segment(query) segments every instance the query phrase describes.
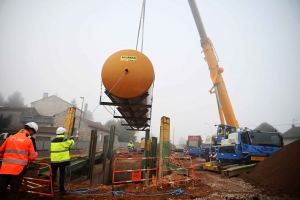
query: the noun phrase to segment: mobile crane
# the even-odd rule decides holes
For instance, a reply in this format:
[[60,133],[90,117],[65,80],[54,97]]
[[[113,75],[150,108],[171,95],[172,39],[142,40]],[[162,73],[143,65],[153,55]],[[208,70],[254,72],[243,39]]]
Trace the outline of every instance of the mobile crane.
[[201,44],[210,73],[210,76],[214,86],[210,89],[210,93],[216,95],[219,115],[221,124],[218,126],[217,133],[217,137],[211,146],[202,149],[202,156],[209,160],[208,155],[213,155],[219,161],[225,162],[228,161],[233,162],[250,161],[260,161],[272,154],[283,146],[282,136],[276,132],[265,132],[246,129],[248,130],[239,131],[239,125],[234,113],[222,74],[225,70],[219,66],[214,47],[211,41],[207,35],[196,4],[195,0],[188,0],[192,12],[201,40]]

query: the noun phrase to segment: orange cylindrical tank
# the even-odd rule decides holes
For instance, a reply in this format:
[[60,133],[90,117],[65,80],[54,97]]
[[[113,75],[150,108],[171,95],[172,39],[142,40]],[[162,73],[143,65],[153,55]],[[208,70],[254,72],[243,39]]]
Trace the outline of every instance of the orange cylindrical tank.
[[103,84],[106,89],[113,95],[117,97],[126,99],[135,98],[141,96],[146,93],[151,86],[154,81],[154,69],[151,62],[147,56],[140,52],[135,50],[125,49],[127,50],[121,50],[111,55],[105,62],[102,69],[101,75]]

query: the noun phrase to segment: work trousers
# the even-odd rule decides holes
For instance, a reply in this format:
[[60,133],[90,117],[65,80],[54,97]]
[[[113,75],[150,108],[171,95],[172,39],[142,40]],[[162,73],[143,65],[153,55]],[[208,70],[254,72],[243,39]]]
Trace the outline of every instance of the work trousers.
[[64,186],[65,178],[65,171],[66,165],[62,165],[64,166],[51,166],[53,175],[53,184],[54,182],[55,181],[58,168],[59,168],[59,174],[60,172],[59,179],[59,189],[60,191],[64,191],[65,190]]
[[10,185],[9,195],[7,200],[17,200],[18,198],[19,190],[22,184],[23,179],[24,175],[24,174],[17,175],[1,174],[0,175],[0,199],[4,198],[6,190],[7,190],[8,185]]

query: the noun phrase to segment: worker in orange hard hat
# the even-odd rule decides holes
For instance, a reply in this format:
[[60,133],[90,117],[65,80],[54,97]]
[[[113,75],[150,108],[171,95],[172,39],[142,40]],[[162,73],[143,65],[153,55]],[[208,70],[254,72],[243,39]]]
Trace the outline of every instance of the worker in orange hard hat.
[[29,162],[31,162],[36,159],[38,155],[34,147],[33,141],[29,138],[38,132],[38,125],[34,122],[30,122],[25,124],[24,128],[17,133],[8,137],[0,148],[0,158],[2,158],[2,165],[0,171],[0,198],[4,197],[6,190],[8,185],[10,185],[9,197],[7,198],[10,200],[14,199],[18,199],[19,190],[22,184],[23,178],[26,173]]

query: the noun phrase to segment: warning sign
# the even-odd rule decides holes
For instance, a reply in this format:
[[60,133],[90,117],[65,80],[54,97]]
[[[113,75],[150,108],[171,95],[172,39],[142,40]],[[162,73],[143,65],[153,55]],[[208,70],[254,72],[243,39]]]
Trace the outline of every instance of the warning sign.
[[135,170],[137,171],[132,171],[132,181],[141,181],[141,170]]
[[136,56],[132,56],[122,55],[120,59],[120,61],[135,62],[136,62],[137,58]]

